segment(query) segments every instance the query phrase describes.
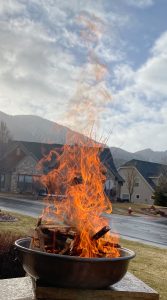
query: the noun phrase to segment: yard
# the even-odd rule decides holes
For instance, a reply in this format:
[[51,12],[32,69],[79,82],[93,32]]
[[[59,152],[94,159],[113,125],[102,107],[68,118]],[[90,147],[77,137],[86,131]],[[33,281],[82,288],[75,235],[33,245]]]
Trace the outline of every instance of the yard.
[[130,206],[132,209],[132,214],[135,215],[142,215],[140,214],[149,215],[154,215],[158,217],[159,215],[160,214],[156,214],[155,211],[161,211],[166,213],[167,215],[167,208],[153,205],[154,209],[151,209],[151,205],[146,204],[128,203],[113,202],[112,205],[113,213],[115,214],[128,215],[128,210]]
[[[167,268],[165,267],[167,264],[167,250],[154,247],[135,242],[125,240],[121,240],[121,246],[129,248],[136,252],[136,257],[131,261],[129,269],[132,273],[138,277],[154,289],[160,293],[160,300],[167,300],[167,286],[166,282],[167,278]],[[36,219],[30,217],[24,216],[14,213],[11,214],[19,220],[15,222],[0,222],[0,232],[6,233],[10,232],[15,235],[25,236],[30,234],[31,231],[36,223]],[[128,206],[122,205],[126,208]]]

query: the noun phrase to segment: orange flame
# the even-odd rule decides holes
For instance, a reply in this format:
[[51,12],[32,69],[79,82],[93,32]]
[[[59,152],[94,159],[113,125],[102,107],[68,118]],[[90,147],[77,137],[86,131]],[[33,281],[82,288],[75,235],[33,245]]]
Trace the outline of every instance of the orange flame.
[[[82,257],[115,257],[119,256],[119,251],[115,246],[118,242],[118,236],[114,235],[109,232],[97,240],[91,238],[103,227],[108,225],[108,219],[103,216],[104,212],[112,213],[111,203],[104,192],[104,186],[106,169],[102,164],[99,156],[102,149],[102,145],[94,142],[90,133],[90,139],[80,134],[75,140],[75,145],[73,135],[64,147],[52,150],[47,157],[44,158],[41,163],[45,165],[48,169],[51,168],[47,175],[43,175],[42,180],[43,184],[47,187],[49,194],[57,194],[57,200],[50,201],[48,196],[46,200],[48,205],[43,213],[43,217],[49,221],[52,215],[58,223],[62,222],[76,228],[79,235],[79,239],[77,253]],[[99,119],[99,115],[103,109],[105,105],[111,101],[111,97],[106,85],[104,79],[107,74],[107,68],[105,64],[101,63],[94,53],[93,48],[100,38],[103,30],[103,24],[99,18],[82,14],[79,18],[79,22],[84,26],[81,35],[89,49],[92,44],[90,55],[90,61],[87,67],[86,72],[82,72],[82,76],[76,94],[70,102],[70,106],[65,119],[73,125],[81,132],[82,127]],[[64,195],[61,200],[59,195]]]
[[50,214],[54,214],[55,218],[58,222],[62,222],[76,228],[80,236],[80,241],[78,245],[78,252],[81,257],[97,257],[102,251],[105,255],[105,257],[115,257],[120,255],[118,249],[114,248],[114,245],[118,243],[118,237],[109,233],[95,242],[92,237],[95,233],[108,224],[107,218],[103,217],[102,213],[106,212],[111,213],[112,210],[111,203],[104,193],[105,172],[106,172],[105,168],[100,161],[99,155],[102,150],[99,144],[82,140],[83,141],[72,146],[64,145],[63,150],[52,150],[48,156],[43,159],[43,163],[55,163],[55,167],[47,175],[43,175],[42,181],[48,189],[48,193],[53,193],[57,195],[63,195],[63,199],[55,200],[50,209],[49,196],[47,199],[49,205],[43,212],[44,217],[48,220]]

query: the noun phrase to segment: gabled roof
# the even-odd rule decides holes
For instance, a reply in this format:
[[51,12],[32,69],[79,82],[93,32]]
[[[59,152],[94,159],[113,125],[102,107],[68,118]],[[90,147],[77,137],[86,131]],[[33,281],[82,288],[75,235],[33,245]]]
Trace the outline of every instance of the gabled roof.
[[157,177],[157,178],[165,171],[163,170],[167,170],[167,165],[165,165],[157,163],[145,161],[133,159],[120,166],[122,167],[119,168],[131,166],[137,167],[136,168],[139,172],[154,190],[156,186],[155,184],[151,178]]
[[100,159],[101,161],[106,167],[109,171],[111,171],[117,180],[118,182],[122,182],[123,184],[124,180],[123,179],[118,172],[115,166],[111,152],[109,148],[104,148],[100,155]]
[[44,155],[50,154],[49,153],[50,151],[55,148],[60,148],[60,149],[64,146],[60,144],[50,144],[42,143],[32,142],[20,141],[19,143],[21,144],[28,150],[29,154],[33,154],[36,158],[38,161],[42,159]]
[[[27,155],[31,155],[38,161],[42,159],[44,155],[48,155],[51,150],[56,149],[60,152],[62,151],[63,145],[59,144],[52,144],[40,143],[32,142],[18,141],[14,141],[6,154],[6,160],[8,159],[9,155],[12,151],[18,147],[20,147],[23,152]],[[115,166],[110,149],[108,148],[104,148],[100,153],[100,159],[101,161],[105,166],[115,177],[117,181],[122,182],[124,181],[120,175],[119,174]],[[13,168],[17,165],[19,161],[15,157],[13,160],[12,164],[12,168]]]

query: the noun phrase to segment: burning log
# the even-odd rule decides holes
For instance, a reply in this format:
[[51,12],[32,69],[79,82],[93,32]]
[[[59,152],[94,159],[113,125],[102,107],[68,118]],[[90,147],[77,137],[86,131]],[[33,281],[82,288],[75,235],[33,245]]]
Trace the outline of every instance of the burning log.
[[[80,246],[80,235],[77,231],[75,227],[57,225],[53,224],[42,224],[42,218],[39,218],[33,236],[30,247],[31,249],[38,250],[49,253],[59,254],[63,255],[78,256],[81,254],[79,244]],[[103,247],[99,249],[99,252],[95,255],[98,257],[105,257],[110,256],[110,252],[108,250],[109,248],[113,249],[113,248],[117,249],[121,246],[111,241],[105,241],[103,238]],[[111,229],[109,226],[105,226],[91,237],[91,241],[97,244],[99,239],[103,237]]]
[[42,218],[38,218],[37,225],[34,231],[30,246],[31,249],[39,250],[45,252],[53,253],[66,254],[73,255],[73,248],[75,251],[76,238],[78,235],[75,228],[67,226],[62,226],[51,224],[42,224]]
[[98,231],[94,236],[93,234],[92,240],[97,240],[103,236],[109,231],[112,229],[108,226],[104,226],[103,228]]

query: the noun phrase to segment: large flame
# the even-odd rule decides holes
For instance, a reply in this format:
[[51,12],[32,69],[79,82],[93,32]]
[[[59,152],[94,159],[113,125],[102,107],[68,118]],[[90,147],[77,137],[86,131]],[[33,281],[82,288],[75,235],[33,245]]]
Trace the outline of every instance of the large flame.
[[[118,236],[108,233],[103,237],[96,241],[92,240],[92,236],[103,227],[108,225],[108,219],[101,215],[105,212],[110,214],[112,210],[111,203],[104,192],[104,186],[106,169],[102,164],[99,157],[102,147],[94,142],[86,139],[76,145],[64,145],[62,149],[53,149],[48,156],[43,159],[42,163],[45,164],[51,165],[53,169],[46,175],[42,175],[42,182],[47,187],[49,194],[54,194],[58,196],[51,200],[50,201],[49,195],[46,200],[48,205],[43,212],[43,216],[48,222],[50,217],[50,216],[54,214],[56,222],[58,223],[62,222],[76,228],[77,232],[79,232],[80,239],[78,245],[78,252],[81,257],[97,257],[101,252],[105,253],[105,257],[114,257],[119,256],[119,250],[113,246],[118,243]],[[60,195],[64,195],[61,199]]]
[[[46,200],[48,204],[43,213],[43,217],[48,221],[53,214],[57,223],[62,222],[76,228],[79,234],[78,249],[77,253],[82,257],[98,257],[103,255],[106,257],[115,257],[119,256],[119,251],[115,246],[118,242],[118,237],[110,232],[107,233],[102,237],[97,240],[92,239],[93,235],[103,227],[108,225],[108,220],[103,213],[112,213],[111,203],[104,192],[104,186],[106,170],[102,164],[99,157],[103,147],[99,144],[93,141],[90,133],[90,140],[82,135],[78,135],[75,140],[76,144],[74,144],[74,138],[61,148],[54,149],[43,159],[41,163],[50,170],[47,174],[42,176],[42,182],[47,187],[49,194],[57,194],[57,200],[51,200],[48,196]],[[103,22],[95,16],[91,16],[84,12],[78,19],[82,28],[81,35],[88,49],[89,57],[89,61],[86,65],[86,69],[81,74],[81,78],[76,93],[70,103],[68,111],[64,120],[68,120],[80,133],[84,127],[100,120],[99,116],[105,105],[111,101],[111,97],[104,79],[107,74],[107,68],[104,63],[101,63],[95,53],[94,49],[102,35],[103,27]]]

